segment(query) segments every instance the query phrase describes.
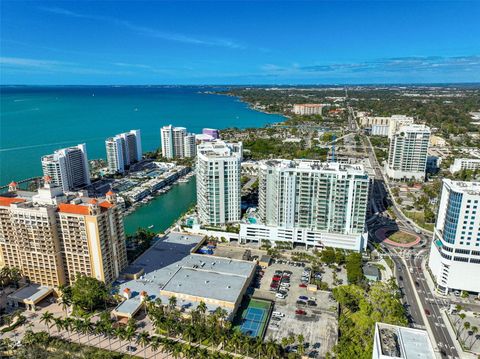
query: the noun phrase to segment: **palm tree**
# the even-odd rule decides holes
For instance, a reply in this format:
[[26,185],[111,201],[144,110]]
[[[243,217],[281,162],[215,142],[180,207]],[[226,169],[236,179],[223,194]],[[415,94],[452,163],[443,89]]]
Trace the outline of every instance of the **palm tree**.
[[264,352],[264,347],[263,343],[261,339],[257,337],[254,343],[254,351],[257,355],[258,359]]
[[55,317],[53,318],[56,328],[57,332],[59,332],[63,330],[64,328],[64,324],[63,319]]
[[150,341],[150,346],[152,350],[154,352],[154,356],[156,359],[157,351],[161,345],[161,341],[160,337],[156,336],[151,336]]
[[241,340],[242,337],[239,331],[234,331],[234,332],[230,340],[230,342],[234,348],[235,354],[237,354],[237,351],[242,341]]
[[48,329],[48,333],[50,336],[50,330],[51,326],[50,324],[54,321],[54,317],[53,314],[48,311],[47,311],[43,313],[41,317],[40,322],[44,322]]
[[194,326],[190,325],[188,325],[184,331],[183,333],[183,337],[186,339],[189,344],[191,343],[195,334],[195,330]]
[[177,298],[175,296],[171,296],[169,299],[169,304],[170,310],[172,310],[176,307],[177,303]]
[[149,345],[150,341],[150,337],[149,333],[145,330],[141,332],[137,337],[136,343],[142,346],[143,350],[144,358],[146,358],[146,347]]
[[244,337],[243,344],[242,342],[241,348],[242,352],[248,356],[250,355],[250,349],[252,348],[251,341],[249,337]]
[[121,341],[124,337],[125,329],[122,327],[118,327],[113,330],[113,335],[119,339],[120,345],[120,349],[122,346]]
[[182,344],[178,342],[174,342],[172,350],[172,354],[173,358],[178,359],[182,353],[183,346]]
[[136,333],[136,332],[135,328],[131,326],[127,326],[124,331],[123,336],[124,339],[130,344],[131,344],[131,340],[132,340]]
[[202,319],[206,318],[205,317],[205,315],[207,308],[207,307],[205,303],[206,302],[201,301],[200,302],[197,307],[198,311],[202,314]]
[[476,333],[478,332],[478,327],[476,326],[472,326],[471,329],[471,335],[473,339],[471,341],[471,345],[470,343],[469,350],[471,350],[473,346],[473,345],[476,340],[475,338],[477,337]]
[[271,358],[275,358],[279,356],[279,350],[278,346],[274,340],[271,339],[267,341],[266,346],[266,352],[267,356]]
[[[459,337],[460,328],[461,327],[457,326],[456,337],[457,341]],[[459,318],[462,320],[464,320],[466,316],[464,313],[459,313]]]
[[[471,326],[470,321],[469,323],[468,321],[464,323],[463,327],[461,332],[463,332],[463,330],[466,330],[467,332],[467,336],[468,334],[468,330],[469,330]],[[460,332],[459,335],[460,337]],[[464,342],[465,344],[465,341]]]
[[297,338],[299,344],[298,351],[300,355],[303,355],[304,353],[304,336],[301,334],[299,334]]

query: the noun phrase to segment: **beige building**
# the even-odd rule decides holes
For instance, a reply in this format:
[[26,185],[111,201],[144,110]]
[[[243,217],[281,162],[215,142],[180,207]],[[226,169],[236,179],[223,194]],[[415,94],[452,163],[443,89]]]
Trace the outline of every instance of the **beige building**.
[[63,253],[67,281],[73,281],[77,273],[81,273],[107,283],[113,282],[127,264],[125,237],[123,226],[123,216],[120,210],[115,204],[115,196],[112,192],[108,192],[106,201],[101,202],[92,198],[88,203],[76,204],[60,204],[58,208],[59,224],[62,235]]
[[107,283],[112,282],[127,264],[122,214],[116,205],[115,195],[109,191],[106,200],[100,201],[74,197],[69,204],[61,188],[46,181],[46,185],[37,194],[29,192],[17,193],[16,186],[10,186],[11,191],[0,197],[0,263],[7,266],[19,268],[23,274],[33,283],[54,287],[68,283],[79,273],[94,277]]
[[297,114],[298,115],[321,115],[322,111],[325,106],[324,104],[295,104],[293,107],[293,113]]

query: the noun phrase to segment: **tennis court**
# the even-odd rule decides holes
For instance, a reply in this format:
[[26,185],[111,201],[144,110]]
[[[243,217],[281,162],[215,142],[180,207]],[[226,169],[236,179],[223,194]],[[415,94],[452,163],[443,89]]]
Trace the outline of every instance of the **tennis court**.
[[271,305],[269,302],[260,301],[256,300],[251,300],[247,308],[243,311],[241,319],[240,331],[243,333],[252,337],[263,337],[266,323],[268,319],[269,310]]

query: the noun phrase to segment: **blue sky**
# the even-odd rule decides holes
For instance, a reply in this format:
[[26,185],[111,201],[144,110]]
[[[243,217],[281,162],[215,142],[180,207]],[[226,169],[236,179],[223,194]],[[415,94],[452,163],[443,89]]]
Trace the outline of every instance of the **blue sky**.
[[431,1],[384,1],[313,1],[303,2],[271,1],[251,2],[218,1],[214,2],[120,1],[60,1],[7,1],[1,1],[0,84],[311,84],[368,83],[480,82],[480,1]]

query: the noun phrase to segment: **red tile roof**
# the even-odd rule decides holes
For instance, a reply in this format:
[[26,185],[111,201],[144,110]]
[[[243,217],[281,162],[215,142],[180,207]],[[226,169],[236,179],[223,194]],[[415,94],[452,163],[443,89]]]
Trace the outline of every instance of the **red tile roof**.
[[61,203],[58,207],[59,212],[66,213],[84,215],[89,215],[89,207],[84,205],[69,204],[65,203]]
[[1,197],[0,195],[0,206],[7,206],[7,207],[14,203],[18,203],[25,202],[26,200],[21,198],[15,197]]

